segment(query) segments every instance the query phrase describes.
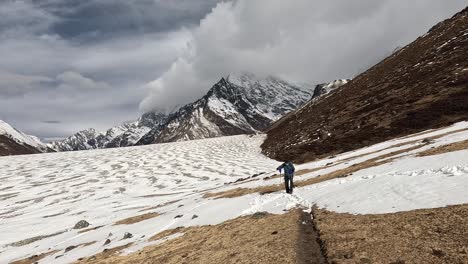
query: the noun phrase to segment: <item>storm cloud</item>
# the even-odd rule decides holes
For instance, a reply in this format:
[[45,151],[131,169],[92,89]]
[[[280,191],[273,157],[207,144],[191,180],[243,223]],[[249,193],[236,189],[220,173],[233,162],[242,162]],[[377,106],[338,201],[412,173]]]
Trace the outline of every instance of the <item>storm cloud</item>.
[[146,111],[170,109],[193,100],[204,94],[218,79],[230,73],[251,72],[259,76],[274,75],[297,82],[317,83],[339,78],[350,78],[363,71],[388,55],[396,48],[406,44],[425,32],[436,23],[451,16],[465,6],[467,1],[421,0],[408,1],[400,0],[343,0],[321,1],[299,0],[242,0],[232,1],[210,0],[93,0],[86,1],[64,0],[6,0],[0,2],[0,118],[20,129],[45,139],[60,138],[90,127],[102,130],[129,120],[133,120]]
[[[58,138],[68,136],[80,130],[92,127],[103,130],[128,120],[135,120],[141,113],[137,107],[146,94],[143,85],[162,74],[180,54],[184,50],[190,35],[190,30],[198,25],[199,21],[216,5],[216,1],[208,0],[194,2],[185,0],[163,1],[92,0],[88,1],[60,0],[8,0],[0,2],[0,118],[20,129],[43,138]],[[60,120],[60,122],[44,122],[40,120]]]
[[193,30],[189,44],[184,52],[163,75],[146,85],[149,93],[140,105],[143,112],[162,107],[170,109],[172,105],[191,101],[201,95],[216,81],[222,76],[232,73],[251,72],[260,76],[275,75],[289,80],[314,84],[341,78],[351,78],[384,58],[397,48],[405,45],[424,33],[437,22],[449,17],[466,6],[467,1],[417,0],[412,1],[400,0],[361,0],[351,1],[343,0],[321,1],[299,0],[292,1],[274,0],[240,0],[221,3],[200,22],[200,26]]

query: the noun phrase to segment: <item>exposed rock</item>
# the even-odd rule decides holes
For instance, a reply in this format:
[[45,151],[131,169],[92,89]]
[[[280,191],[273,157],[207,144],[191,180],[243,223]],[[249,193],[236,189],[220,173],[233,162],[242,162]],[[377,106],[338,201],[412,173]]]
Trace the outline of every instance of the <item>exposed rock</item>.
[[265,217],[269,214],[266,212],[257,212],[255,213],[250,217],[258,219],[261,218]]
[[435,140],[428,138],[424,139],[421,141],[421,143],[426,144],[432,144],[436,141]]
[[80,229],[88,227],[90,224],[85,220],[80,220],[80,221],[76,223],[73,229]]
[[133,235],[131,233],[127,232],[126,231],[123,237],[123,239],[128,239],[133,237]]
[[350,79],[341,79],[326,83],[316,85],[312,98],[312,99],[316,99],[333,91],[342,86],[350,81]]
[[66,249],[65,247],[65,251],[64,252],[66,253],[76,248],[78,246],[72,246],[74,245],[70,246],[69,245]]

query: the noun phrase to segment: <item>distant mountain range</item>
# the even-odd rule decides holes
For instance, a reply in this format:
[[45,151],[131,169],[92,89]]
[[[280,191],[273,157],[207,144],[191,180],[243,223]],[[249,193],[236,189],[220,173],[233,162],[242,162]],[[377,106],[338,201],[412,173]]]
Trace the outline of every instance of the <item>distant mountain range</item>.
[[70,151],[83,150],[107,148],[123,147],[135,145],[140,139],[154,127],[156,127],[166,122],[167,116],[163,114],[153,113],[146,113],[136,121],[127,123],[111,128],[104,132],[99,132],[92,128],[81,131],[61,141],[53,142],[47,145],[56,151]]
[[240,75],[230,75],[222,78],[200,99],[192,103],[188,104],[169,114],[155,113],[146,113],[136,121],[111,128],[105,132],[99,132],[94,129],[87,129],[61,141],[49,143],[49,147],[57,151],[66,151],[121,147],[157,143],[180,141],[232,135],[257,133],[263,131],[285,114],[294,110],[313,98],[314,100],[348,82],[348,80],[340,80],[318,85],[313,88],[306,85],[296,85],[275,77],[258,78],[252,74],[244,74]]

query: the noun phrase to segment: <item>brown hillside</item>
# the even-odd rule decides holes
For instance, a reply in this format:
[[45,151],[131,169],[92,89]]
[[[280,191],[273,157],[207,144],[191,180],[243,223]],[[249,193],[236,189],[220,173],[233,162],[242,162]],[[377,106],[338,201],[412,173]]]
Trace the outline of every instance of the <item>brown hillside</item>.
[[300,110],[287,116],[272,126],[262,147],[265,154],[273,158],[281,160],[291,159],[297,162],[304,162],[341,152],[352,150],[396,137],[418,132],[424,130],[448,125],[452,123],[468,119],[468,7],[453,17],[436,25],[426,34],[373,67],[324,99],[314,102],[310,102]]
[[40,153],[38,150],[30,146],[18,144],[18,143],[5,136],[1,135],[0,136],[0,156],[15,155],[29,154]]

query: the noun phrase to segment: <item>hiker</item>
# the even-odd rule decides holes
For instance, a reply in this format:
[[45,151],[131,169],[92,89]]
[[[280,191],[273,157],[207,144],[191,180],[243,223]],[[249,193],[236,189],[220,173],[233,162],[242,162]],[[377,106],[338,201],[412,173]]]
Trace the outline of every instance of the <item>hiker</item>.
[[294,185],[293,182],[293,178],[295,170],[294,165],[289,160],[278,167],[277,169],[280,173],[281,175],[281,170],[285,169],[284,170],[284,177],[286,192],[290,194],[292,194],[293,189]]

